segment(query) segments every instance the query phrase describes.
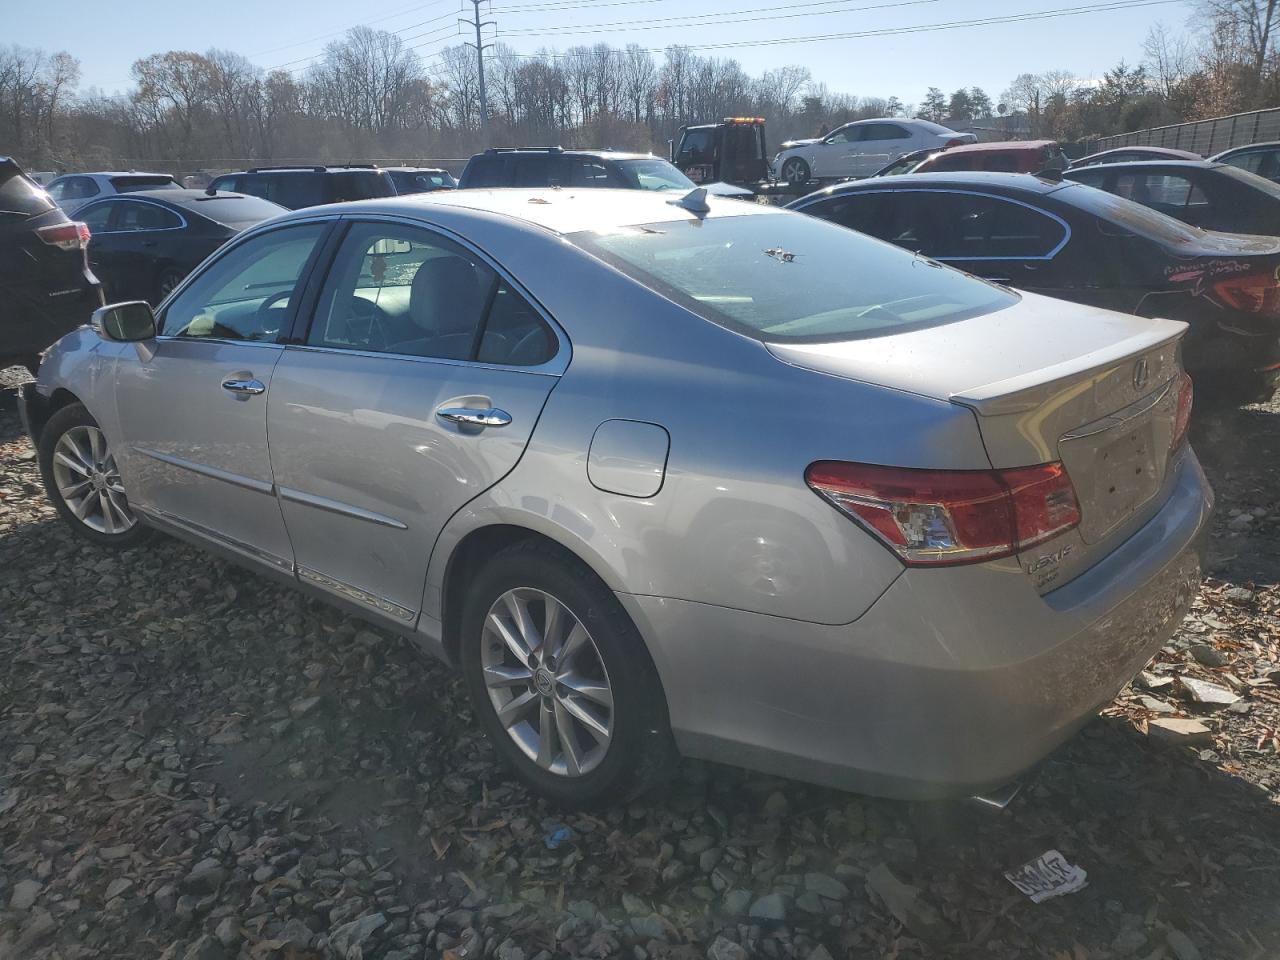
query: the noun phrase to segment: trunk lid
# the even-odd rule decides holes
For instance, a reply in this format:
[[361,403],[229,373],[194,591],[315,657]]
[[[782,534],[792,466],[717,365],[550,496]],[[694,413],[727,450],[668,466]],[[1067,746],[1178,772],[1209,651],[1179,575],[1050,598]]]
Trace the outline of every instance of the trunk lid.
[[1010,308],[959,322],[894,335],[824,344],[769,344],[769,349],[782,360],[818,371],[887,386],[963,405],[974,411],[989,459],[997,469],[1062,460],[1072,481],[1082,511],[1080,526],[1019,558],[1042,592],[1057,586],[1090,565],[1155,512],[1164,498],[1177,409],[1177,378],[1181,371],[1178,345],[1186,324],[1124,315],[1023,293],[1021,302]]

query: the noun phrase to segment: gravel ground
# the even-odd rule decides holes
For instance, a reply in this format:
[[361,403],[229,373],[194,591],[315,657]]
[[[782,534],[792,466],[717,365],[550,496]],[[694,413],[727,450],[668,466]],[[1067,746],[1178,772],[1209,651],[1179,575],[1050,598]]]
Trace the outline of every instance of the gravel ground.
[[[46,501],[9,392],[0,402],[0,771],[0,958],[243,958],[646,958],[838,957],[1269,958],[1280,956],[1280,490],[1280,407],[1248,409],[1197,423],[1195,440],[1220,496],[1208,579],[1181,633],[1106,713],[1046,761],[1010,809],[993,813],[964,804],[913,807],[687,761],[666,790],[624,808],[565,814],[532,797],[506,775],[474,725],[460,682],[400,640],[172,540],[114,556],[73,541]],[[1053,848],[1089,873],[1085,889],[1037,905],[1010,884],[1004,873]]]

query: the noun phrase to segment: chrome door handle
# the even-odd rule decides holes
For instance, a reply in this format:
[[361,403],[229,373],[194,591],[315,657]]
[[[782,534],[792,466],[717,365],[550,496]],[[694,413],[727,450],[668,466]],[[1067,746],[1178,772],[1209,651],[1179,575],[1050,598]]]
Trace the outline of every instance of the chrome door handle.
[[233,379],[224,380],[221,385],[223,389],[241,396],[260,395],[266,391],[266,386],[260,381],[256,379]]
[[443,407],[436,411],[437,415],[443,419],[465,426],[484,427],[501,427],[510,424],[512,420],[511,416],[507,412],[497,408],[482,409],[462,407]]

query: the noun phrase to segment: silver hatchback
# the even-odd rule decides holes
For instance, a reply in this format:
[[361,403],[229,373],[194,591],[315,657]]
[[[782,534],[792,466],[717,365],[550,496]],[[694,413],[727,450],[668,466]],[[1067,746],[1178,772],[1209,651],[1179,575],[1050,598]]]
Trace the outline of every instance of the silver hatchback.
[[1186,438],[1192,392],[1178,355],[1184,324],[1126,316],[1011,291],[805,215],[739,202],[610,190],[497,190],[405,197],[298,211],[258,226],[218,251],[153,313],[144,303],[109,306],[51,350],[22,404],[52,501],[77,532],[100,545],[132,546],[156,528],[219,551],[403,633],[462,669],[481,725],[519,776],[545,795],[577,804],[630,795],[655,780],[678,752],[879,794],[924,797],[984,791],[1015,779],[1107,702],[1173,631],[1195,589],[1211,493]]

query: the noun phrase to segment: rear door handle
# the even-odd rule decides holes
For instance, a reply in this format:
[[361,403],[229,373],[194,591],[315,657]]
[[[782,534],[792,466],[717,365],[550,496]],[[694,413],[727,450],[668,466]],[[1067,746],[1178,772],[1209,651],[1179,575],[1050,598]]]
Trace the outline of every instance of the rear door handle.
[[259,379],[233,379],[224,380],[221,385],[223,389],[244,398],[255,395],[260,395],[266,391],[266,386]]
[[443,407],[436,410],[437,415],[443,419],[465,426],[482,427],[501,427],[512,423],[511,415],[505,411],[497,408],[482,409],[462,407]]

